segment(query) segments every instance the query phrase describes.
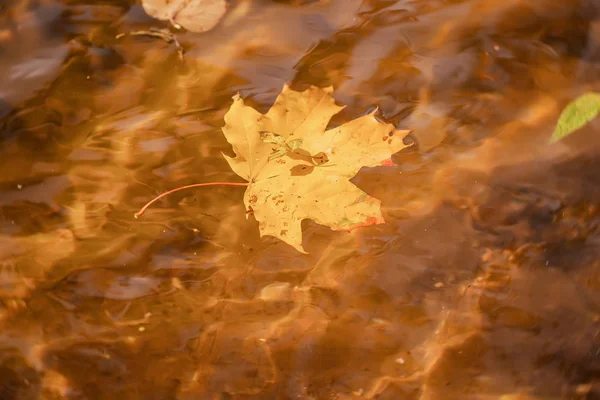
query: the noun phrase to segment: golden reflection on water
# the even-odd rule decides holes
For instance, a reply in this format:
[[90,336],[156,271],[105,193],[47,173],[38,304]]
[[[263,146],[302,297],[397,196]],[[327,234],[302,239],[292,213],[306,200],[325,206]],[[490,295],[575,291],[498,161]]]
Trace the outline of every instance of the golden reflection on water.
[[[561,106],[579,93],[597,88],[600,16],[598,2],[500,0],[410,1],[397,0],[232,1],[227,15],[215,29],[204,34],[176,33],[186,53],[182,62],[174,45],[153,38],[130,36],[117,39],[119,33],[168,25],[145,16],[140,6],[124,1],[12,0],[0,12],[0,399],[592,399],[600,396],[600,235],[600,168],[595,122],[564,142],[550,146],[546,144]],[[306,256],[273,238],[259,238],[255,221],[246,218],[242,200],[243,188],[213,188],[180,192],[165,199],[137,221],[132,215],[149,199],[170,188],[199,182],[237,181],[220,152],[231,152],[220,130],[232,96],[238,92],[260,111],[268,109],[285,82],[300,90],[310,85],[334,86],[336,100],[349,106],[332,122],[336,125],[377,107],[382,119],[414,130],[410,139],[416,144],[395,156],[398,167],[364,169],[353,182],[381,200],[387,223],[346,233],[334,232],[306,220],[304,225]]]

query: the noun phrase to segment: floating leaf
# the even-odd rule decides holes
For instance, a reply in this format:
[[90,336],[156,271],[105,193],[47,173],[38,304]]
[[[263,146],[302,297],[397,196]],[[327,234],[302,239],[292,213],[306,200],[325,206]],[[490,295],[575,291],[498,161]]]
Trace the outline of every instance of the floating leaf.
[[[379,121],[371,113],[333,129],[325,130],[330,119],[344,107],[336,106],[332,94],[332,88],[323,89],[312,87],[303,92],[296,92],[285,86],[268,113],[263,115],[245,104],[239,96],[235,96],[233,104],[225,117],[224,135],[235,151],[237,157],[224,156],[235,173],[250,182],[243,198],[247,209],[252,211],[258,222],[261,236],[268,235],[278,237],[303,253],[301,223],[306,218],[336,230],[348,230],[359,226],[383,223],[379,200],[368,195],[349,181],[363,167],[371,167],[380,165],[405,146],[402,139],[409,132],[395,130],[393,126]],[[268,138],[280,142],[276,137],[284,137],[286,149],[273,152],[273,145],[261,138],[261,132],[269,132]]]
[[161,20],[168,20],[174,25],[179,25],[192,32],[204,32],[209,30],[216,26],[225,13],[227,8],[226,0],[142,0],[142,5],[145,11],[148,15]]
[[600,111],[600,93],[586,93],[569,103],[562,112],[560,116],[553,134],[551,138],[551,142],[555,142],[567,136],[582,127],[596,117]]

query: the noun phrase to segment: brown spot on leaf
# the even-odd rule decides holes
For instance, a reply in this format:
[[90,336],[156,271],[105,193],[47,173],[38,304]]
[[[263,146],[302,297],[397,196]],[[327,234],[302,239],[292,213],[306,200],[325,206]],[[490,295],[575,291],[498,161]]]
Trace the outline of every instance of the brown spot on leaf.
[[290,175],[293,176],[305,176],[309,174],[314,170],[314,166],[310,165],[301,164],[295,166],[290,169]]
[[312,158],[311,154],[307,151],[300,148],[298,148],[293,151],[289,152],[288,151],[288,155],[291,159],[296,160],[308,161],[309,163]]
[[252,195],[249,200],[249,203],[255,204],[258,200],[257,196],[256,195]]
[[316,165],[321,165],[327,163],[329,160],[327,154],[323,152],[319,152],[321,153],[317,153],[313,158],[313,162],[314,161]]
[[280,233],[281,236],[286,236],[287,234],[287,230],[281,230]]

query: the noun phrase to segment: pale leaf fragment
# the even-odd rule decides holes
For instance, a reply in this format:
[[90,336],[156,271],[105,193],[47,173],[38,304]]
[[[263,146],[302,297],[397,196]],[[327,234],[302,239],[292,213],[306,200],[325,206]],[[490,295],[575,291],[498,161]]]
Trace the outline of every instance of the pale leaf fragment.
[[224,15],[227,9],[227,5],[226,0],[142,0],[142,5],[146,13],[150,16],[158,19],[171,21],[173,25],[182,27],[192,32],[205,32],[215,27]]
[[384,222],[381,212],[379,200],[369,196],[349,181],[364,167],[379,166],[393,154],[406,147],[402,139],[410,131],[396,130],[392,125],[379,122],[373,114],[368,114],[333,129],[325,130],[332,116],[339,112],[343,107],[337,106],[332,96],[332,88],[323,89],[312,87],[303,92],[296,92],[285,86],[269,111],[263,115],[245,104],[239,96],[235,96],[233,104],[225,117],[224,134],[236,154],[234,158],[225,156],[232,169],[240,176],[250,182],[244,197],[246,208],[252,211],[259,224],[260,234],[278,237],[303,253],[301,223],[306,218],[335,230],[349,230],[356,227]]

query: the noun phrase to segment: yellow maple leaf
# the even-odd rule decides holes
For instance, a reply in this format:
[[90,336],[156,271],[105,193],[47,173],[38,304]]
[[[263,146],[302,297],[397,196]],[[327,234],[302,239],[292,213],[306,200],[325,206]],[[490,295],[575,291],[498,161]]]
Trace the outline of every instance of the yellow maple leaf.
[[235,95],[233,104],[225,116],[224,134],[236,154],[234,158],[224,155],[234,172],[249,182],[244,198],[245,208],[252,211],[259,224],[260,234],[274,236],[303,252],[301,222],[306,218],[335,230],[349,230],[358,226],[383,223],[379,200],[369,196],[349,181],[364,167],[379,166],[393,154],[406,147],[402,139],[409,131],[394,130],[393,125],[379,122],[372,113],[361,117],[329,130],[325,130],[332,116],[344,108],[337,106],[331,94],[333,89],[312,87],[303,92],[293,91],[286,85],[269,111],[263,115],[245,104],[239,95]]

